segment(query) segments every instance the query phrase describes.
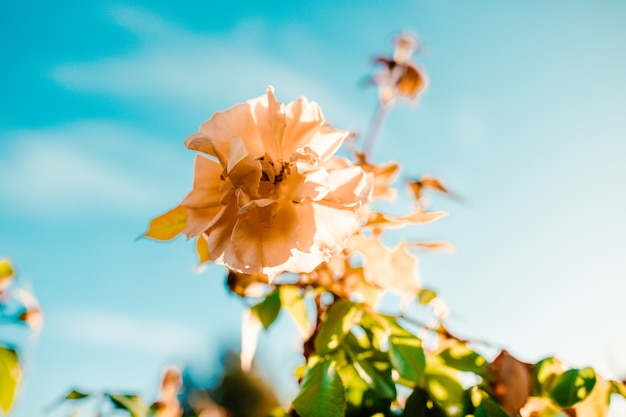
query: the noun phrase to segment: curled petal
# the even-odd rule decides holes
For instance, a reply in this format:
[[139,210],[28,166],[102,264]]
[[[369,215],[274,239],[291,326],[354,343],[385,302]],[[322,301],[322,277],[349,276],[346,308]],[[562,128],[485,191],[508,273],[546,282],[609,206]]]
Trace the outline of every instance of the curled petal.
[[367,175],[360,167],[352,167],[339,170],[334,170],[330,173],[329,182],[330,193],[326,200],[335,204],[347,207],[358,207],[367,202],[370,194],[372,183],[371,175]]
[[298,224],[298,219],[292,203],[288,201],[280,201],[275,204],[265,207],[260,207],[247,213],[238,219],[232,233],[232,252],[225,254],[225,261],[231,268],[244,273],[264,273],[263,266],[268,265],[272,266],[283,264],[291,257],[291,249],[296,247]]
[[355,231],[357,227],[357,218],[352,210],[342,210],[328,204],[324,201],[312,202],[306,201],[302,204],[296,205],[299,220],[298,249],[307,252],[315,251],[320,253],[324,256],[325,260],[332,256],[337,255],[345,246],[345,242]]
[[213,207],[220,205],[220,188],[222,184],[220,177],[222,170],[221,166],[214,161],[200,155],[197,155],[195,160],[194,179],[192,191],[185,197],[181,203],[182,206],[192,209],[197,209]]
[[249,154],[242,139],[238,137],[234,137],[231,142],[231,154],[228,163],[227,170],[229,178],[235,187],[239,188],[251,196],[255,197],[258,195],[259,185],[262,173],[261,168],[261,163],[255,158]]

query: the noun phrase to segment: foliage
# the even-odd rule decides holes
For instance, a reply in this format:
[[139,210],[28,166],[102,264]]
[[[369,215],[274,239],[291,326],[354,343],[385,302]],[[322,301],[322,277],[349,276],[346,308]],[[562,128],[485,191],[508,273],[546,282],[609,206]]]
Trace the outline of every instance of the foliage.
[[[41,312],[37,302],[31,293],[18,286],[16,282],[15,270],[11,262],[5,259],[0,259],[0,327],[22,327],[36,334],[41,326]],[[0,415],[7,415],[13,407],[22,377],[22,366],[20,362],[20,346],[15,340],[5,339],[6,335],[0,338]]]

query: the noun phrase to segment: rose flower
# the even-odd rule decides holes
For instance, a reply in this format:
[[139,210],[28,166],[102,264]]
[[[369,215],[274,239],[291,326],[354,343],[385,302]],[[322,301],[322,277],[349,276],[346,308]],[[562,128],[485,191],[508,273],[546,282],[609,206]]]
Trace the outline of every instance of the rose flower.
[[193,189],[172,212],[187,209],[186,218],[180,229],[188,238],[197,236],[207,242],[197,246],[208,251],[203,258],[225,265],[232,270],[248,274],[262,273],[272,276],[284,271],[297,272],[310,272],[321,262],[339,253],[358,226],[357,209],[367,202],[371,186],[371,178],[359,167],[353,166],[344,160],[333,156],[349,133],[331,128],[325,123],[320,107],[302,97],[286,106],[276,100],[272,87],[268,87],[267,94],[213,115],[210,119],[202,124],[199,131],[185,139],[187,148],[201,152],[196,156]]

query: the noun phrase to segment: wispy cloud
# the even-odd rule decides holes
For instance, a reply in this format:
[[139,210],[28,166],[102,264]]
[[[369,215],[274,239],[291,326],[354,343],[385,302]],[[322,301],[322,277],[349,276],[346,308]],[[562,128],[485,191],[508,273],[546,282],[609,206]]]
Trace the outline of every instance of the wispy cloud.
[[316,49],[309,39],[306,45],[308,63],[288,61],[280,50],[279,45],[286,49],[294,49],[291,39],[307,39],[306,34],[296,34],[293,26],[268,30],[262,21],[251,21],[243,22],[228,33],[217,35],[191,32],[142,9],[123,8],[117,7],[111,11],[113,20],[138,37],[141,41],[138,49],[124,55],[107,57],[91,62],[73,62],[60,65],[52,70],[52,78],[67,88],[77,91],[100,94],[124,100],[152,100],[156,98],[175,102],[188,108],[200,106],[206,107],[207,103],[222,105],[262,95],[267,85],[273,84],[279,97],[288,102],[302,94],[323,104],[330,103],[336,111],[335,116],[347,120],[358,120],[359,116],[354,110],[355,103],[349,103],[329,85],[328,80],[318,78],[314,66],[337,64],[337,59],[321,47]]
[[[102,121],[87,121],[51,128],[17,132],[4,138],[4,149],[0,159],[0,208],[12,213],[38,217],[50,217],[86,215],[93,214],[100,216],[104,213],[123,214],[145,213],[161,204],[166,208],[168,198],[187,187],[190,180],[184,180],[189,162],[187,153],[180,144],[180,153],[172,146],[165,145],[146,134],[114,122]],[[172,201],[181,196],[177,194]]]
[[55,318],[55,326],[49,330],[56,336],[71,340],[76,342],[136,352],[170,355],[174,353],[181,353],[186,354],[196,352],[204,347],[204,340],[201,332],[197,329],[184,323],[175,321],[160,320],[103,310],[66,310],[61,312]]

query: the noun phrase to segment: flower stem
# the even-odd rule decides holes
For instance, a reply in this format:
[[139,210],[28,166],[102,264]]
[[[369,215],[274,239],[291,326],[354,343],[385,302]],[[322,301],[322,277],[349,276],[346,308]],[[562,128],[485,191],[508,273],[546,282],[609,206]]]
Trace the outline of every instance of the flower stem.
[[366,160],[370,160],[374,146],[383,124],[386,117],[389,111],[392,106],[389,104],[384,104],[379,101],[374,115],[370,124],[368,132],[365,141],[363,152]]

